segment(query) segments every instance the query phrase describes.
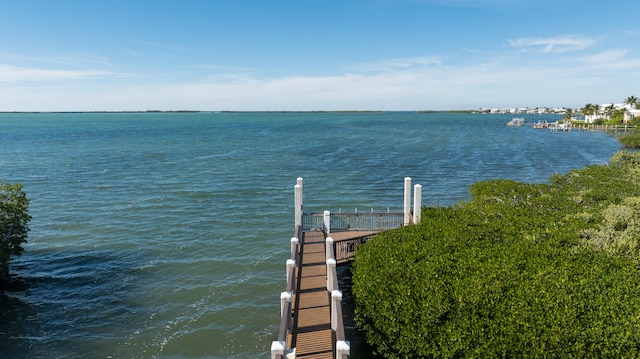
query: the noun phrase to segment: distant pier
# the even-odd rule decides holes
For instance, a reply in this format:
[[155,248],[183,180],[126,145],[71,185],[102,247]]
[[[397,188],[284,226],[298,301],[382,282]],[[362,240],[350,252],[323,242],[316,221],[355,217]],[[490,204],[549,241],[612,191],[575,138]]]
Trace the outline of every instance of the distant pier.
[[634,126],[630,126],[626,125],[622,126],[606,125],[602,125],[587,124],[583,125],[577,125],[573,127],[579,131],[593,131],[618,132],[623,132],[625,133],[634,129]]

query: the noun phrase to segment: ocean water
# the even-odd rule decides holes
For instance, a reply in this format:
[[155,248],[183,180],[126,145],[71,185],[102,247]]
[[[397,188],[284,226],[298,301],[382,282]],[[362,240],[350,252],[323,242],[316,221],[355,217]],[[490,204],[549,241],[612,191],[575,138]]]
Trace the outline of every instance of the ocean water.
[[[601,132],[557,133],[525,127],[515,128],[504,126],[511,116],[500,115],[391,113],[136,113],[0,114],[0,181],[22,183],[30,200],[31,230],[25,254],[12,262],[12,271],[24,284],[19,288],[0,294],[0,358],[268,358],[271,341],[276,338],[279,324],[279,296],[285,285],[285,263],[293,230],[293,188],[297,177],[304,177],[304,211],[402,210],[404,176],[412,177],[413,183],[423,185],[423,205],[451,205],[468,198],[468,185],[481,180],[504,178],[530,182],[545,182],[551,175],[587,165],[607,162],[620,147],[616,139]],[[347,322],[356,357],[363,357],[356,328]],[[526,122],[559,119],[551,115],[530,115]]]

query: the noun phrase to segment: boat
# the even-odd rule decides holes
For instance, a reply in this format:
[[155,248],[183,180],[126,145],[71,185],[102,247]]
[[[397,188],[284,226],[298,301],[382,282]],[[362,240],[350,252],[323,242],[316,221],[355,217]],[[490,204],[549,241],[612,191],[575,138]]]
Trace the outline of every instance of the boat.
[[549,124],[548,128],[552,131],[556,131],[569,132],[572,130],[572,126],[571,122],[565,122],[561,123],[557,121],[553,123],[549,123]]
[[508,125],[506,126],[517,126],[515,127],[523,126],[525,122],[525,119],[523,118],[514,118],[506,124]]
[[538,121],[533,127],[536,129],[545,129],[549,127],[549,123],[546,121]]

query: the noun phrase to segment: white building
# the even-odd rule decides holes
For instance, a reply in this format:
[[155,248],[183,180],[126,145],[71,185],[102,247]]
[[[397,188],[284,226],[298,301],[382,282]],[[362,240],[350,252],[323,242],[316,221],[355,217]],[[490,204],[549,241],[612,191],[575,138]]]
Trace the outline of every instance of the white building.
[[625,124],[637,117],[640,118],[640,109],[627,109],[624,114],[623,123],[625,123]]

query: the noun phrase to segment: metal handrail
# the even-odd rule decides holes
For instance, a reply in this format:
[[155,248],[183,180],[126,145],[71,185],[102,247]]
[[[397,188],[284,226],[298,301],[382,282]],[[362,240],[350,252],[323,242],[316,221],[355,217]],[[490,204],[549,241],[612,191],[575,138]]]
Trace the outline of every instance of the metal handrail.
[[[400,212],[356,212],[352,213],[330,213],[331,223],[331,232],[359,230],[384,230],[396,228],[403,226],[404,222],[404,213]],[[302,223],[303,230],[307,231],[316,230],[321,230],[324,226],[324,213],[304,213]]]
[[[295,237],[301,239],[304,229],[302,226],[297,226],[295,232]],[[293,257],[292,259],[294,259]]]
[[302,224],[302,230],[306,231],[317,230],[321,230],[324,226],[324,213],[303,213]]
[[404,220],[404,213],[390,212],[384,212],[382,213],[331,213],[331,231],[335,232],[338,231],[363,230],[383,230],[401,227]]
[[335,258],[338,263],[343,263],[347,261],[352,261],[355,256],[355,252],[358,246],[365,243],[377,234],[372,234],[346,240],[335,241],[333,245],[334,247]]
[[345,341],[345,334],[344,329],[343,318],[342,307],[340,306],[336,306],[335,310],[337,311],[337,317],[340,318],[336,324],[335,334],[336,340],[337,341]]
[[342,293],[339,289],[338,279],[336,266],[335,247],[335,243],[332,238],[327,238],[325,247],[327,263],[327,288],[331,295],[330,305],[331,315],[331,327],[334,332],[334,346],[336,358],[349,358],[350,352],[349,343],[345,341],[345,337],[342,310]]
[[[290,330],[292,323],[292,318],[290,314],[288,315],[282,315],[280,323],[280,329],[278,335],[278,341],[286,341],[288,333]],[[287,302],[282,310],[287,313],[291,313],[292,309],[292,302]]]

